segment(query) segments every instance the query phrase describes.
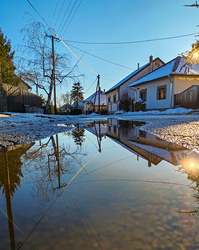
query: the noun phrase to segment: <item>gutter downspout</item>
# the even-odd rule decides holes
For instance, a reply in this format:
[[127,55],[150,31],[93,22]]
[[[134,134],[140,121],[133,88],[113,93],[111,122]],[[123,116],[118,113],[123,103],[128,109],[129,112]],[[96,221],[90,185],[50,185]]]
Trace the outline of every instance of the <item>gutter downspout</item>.
[[173,108],[173,83],[171,79],[171,74],[169,74],[168,77],[170,81],[171,84],[169,85],[171,86],[170,89],[170,108]]

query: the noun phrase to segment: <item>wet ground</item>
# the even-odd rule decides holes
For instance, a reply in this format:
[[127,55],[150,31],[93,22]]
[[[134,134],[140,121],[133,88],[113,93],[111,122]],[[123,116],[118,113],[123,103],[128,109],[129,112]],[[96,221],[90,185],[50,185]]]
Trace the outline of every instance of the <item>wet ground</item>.
[[140,129],[146,122],[120,121],[113,118],[106,121],[76,124],[74,129],[69,128],[66,132],[51,136],[45,139],[5,148],[0,153],[0,186],[1,190],[0,205],[0,249],[197,249],[199,242],[199,209],[198,205],[199,197],[199,155],[182,146],[162,140]]

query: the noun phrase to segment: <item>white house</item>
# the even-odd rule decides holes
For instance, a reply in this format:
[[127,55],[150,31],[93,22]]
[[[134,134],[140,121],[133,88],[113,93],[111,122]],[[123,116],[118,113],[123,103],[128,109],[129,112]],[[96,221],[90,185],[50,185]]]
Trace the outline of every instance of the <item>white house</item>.
[[152,56],[149,57],[149,62],[141,67],[140,68],[138,63],[138,69],[137,69],[123,79],[107,91],[106,92],[106,96],[108,108],[108,113],[111,114],[119,110],[119,106],[120,100],[122,97],[123,93],[128,92],[129,96],[133,99],[135,98],[135,90],[129,87],[129,84],[137,80],[155,70],[165,64],[164,63],[160,58],[157,58],[153,60]]
[[178,94],[183,93],[191,87],[195,85],[199,86],[199,66],[193,64],[192,66],[186,65],[184,59],[180,57],[176,57],[176,58],[159,68],[138,80],[136,81],[132,81],[129,87],[135,91],[136,95],[136,101],[142,99],[143,102],[146,103],[146,110],[160,109],[158,110],[164,109],[173,108],[175,104],[174,101],[174,97]]
[[[107,104],[105,90],[103,92],[100,87],[100,90],[96,92],[95,92],[83,101],[84,105],[84,111],[85,113],[98,112],[99,110],[99,105],[100,107],[100,112],[107,112]],[[100,92],[100,96],[99,94]]]

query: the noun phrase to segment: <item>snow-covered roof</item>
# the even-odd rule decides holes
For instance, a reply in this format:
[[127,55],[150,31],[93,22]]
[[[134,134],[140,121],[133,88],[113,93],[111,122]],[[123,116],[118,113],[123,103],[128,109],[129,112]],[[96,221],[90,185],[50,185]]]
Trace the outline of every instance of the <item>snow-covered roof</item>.
[[195,75],[199,75],[199,65],[194,65],[196,64],[190,65],[192,66],[186,64],[183,58],[179,57],[176,57],[176,58],[164,65],[152,72],[138,80],[134,82],[129,85],[131,87],[136,86],[140,84],[156,80],[162,78],[166,77],[172,74],[178,74]]
[[[95,100],[95,105],[98,105],[99,99],[99,90],[96,95],[96,100],[95,97],[95,93],[94,93],[86,99],[85,98],[84,102],[90,102],[94,103]],[[101,92],[100,95],[100,105],[105,105],[107,104],[106,100],[106,96],[104,92]]]
[[119,87],[120,86],[135,75],[149,65],[151,63],[148,63],[144,65],[138,69],[134,71],[130,74],[124,78],[122,80],[112,87],[107,91],[105,92],[107,93]]
[[61,109],[59,110],[65,110],[69,109],[69,105],[65,104],[59,108]]
[[[78,108],[84,108],[84,103],[79,101],[78,104]],[[76,107],[76,103],[73,103],[71,106],[72,108]]]

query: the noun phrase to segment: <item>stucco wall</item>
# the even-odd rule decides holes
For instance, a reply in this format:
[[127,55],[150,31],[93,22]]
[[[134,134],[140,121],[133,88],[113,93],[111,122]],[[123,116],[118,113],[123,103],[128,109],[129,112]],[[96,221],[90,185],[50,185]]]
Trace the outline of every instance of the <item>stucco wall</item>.
[[178,94],[183,92],[183,91],[187,89],[193,85],[199,85],[199,75],[198,77],[196,76],[174,76],[174,94]]
[[[140,85],[136,87],[137,91],[136,97],[136,101],[139,100],[139,92],[144,89],[147,89],[147,93],[146,108],[147,110],[156,109],[163,109],[170,108],[170,96],[171,84],[168,78],[163,78],[165,79],[160,79],[147,84]],[[157,99],[157,87],[161,86],[165,85],[166,85],[166,99],[158,100]]]
[[[108,113],[111,114],[117,111],[118,109],[118,104],[119,94],[119,90],[114,90],[112,91],[108,93],[107,92],[106,99],[108,107]],[[114,103],[113,98],[114,95],[116,95],[116,103]],[[110,98],[110,102],[108,102],[109,96]]]

